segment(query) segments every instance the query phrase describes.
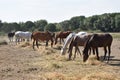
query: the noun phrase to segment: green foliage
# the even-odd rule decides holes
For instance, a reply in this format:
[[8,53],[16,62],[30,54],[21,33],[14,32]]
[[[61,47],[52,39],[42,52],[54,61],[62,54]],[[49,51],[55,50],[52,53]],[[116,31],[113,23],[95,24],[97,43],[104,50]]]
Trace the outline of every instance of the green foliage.
[[37,20],[39,21],[35,21],[34,23],[36,27],[34,28],[36,28],[40,31],[44,31],[45,26],[49,23],[45,20]]
[[42,31],[46,30],[55,31],[65,31],[69,30],[74,31],[81,31],[81,30],[85,31],[83,30],[87,31],[85,30],[91,31],[95,31],[110,32],[120,32],[120,13],[104,13],[106,14],[98,15],[94,15],[89,17],[81,16],[77,16],[73,17],[69,20],[66,20],[59,23],[49,23],[45,20],[39,20],[34,22],[30,21],[17,23],[16,22],[12,23],[8,23],[6,22],[2,23],[1,19],[0,22],[0,31],[3,32],[7,33],[12,31],[16,31],[20,30],[25,31],[33,31],[37,30]]
[[56,25],[52,23],[49,24],[45,26],[45,30],[50,30],[48,31],[55,32],[56,30]]

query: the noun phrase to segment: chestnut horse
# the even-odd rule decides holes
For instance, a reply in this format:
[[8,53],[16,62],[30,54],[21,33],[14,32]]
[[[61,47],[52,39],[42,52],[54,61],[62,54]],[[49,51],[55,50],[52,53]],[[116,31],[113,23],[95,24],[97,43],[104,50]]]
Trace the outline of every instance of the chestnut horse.
[[[84,46],[86,42],[91,36],[92,35],[90,35],[86,33],[87,34],[82,34],[84,35],[80,34],[75,36],[72,40],[69,46],[68,52],[69,54],[69,60],[71,60],[72,53],[73,47],[75,47],[75,51],[73,59],[73,61],[76,57],[76,53],[78,49],[79,52],[81,56],[81,53],[78,46]],[[91,48],[90,51],[91,53]]]
[[42,40],[40,41],[46,41],[46,46],[48,46],[48,41],[51,40],[51,48],[53,45],[53,39],[54,35],[53,37],[54,34],[50,34],[52,33],[48,31],[44,32],[42,32],[36,31],[38,32],[33,32],[31,36],[31,39],[33,39],[33,50],[34,48],[34,44],[36,40],[36,44],[37,48],[39,48],[38,43],[38,41]]
[[71,32],[72,31],[64,31],[66,32],[60,31],[62,32],[57,33],[55,39],[55,44],[57,44],[57,41],[59,37],[60,39],[60,45],[61,43],[61,39],[64,43],[64,40],[63,39],[67,37]]
[[99,61],[98,47],[104,47],[104,53],[105,51],[104,55],[104,59],[103,60],[106,58],[107,50],[107,46],[108,48],[108,58],[107,62],[109,62],[110,55],[111,51],[111,46],[113,39],[111,35],[107,33],[105,34],[94,34],[91,36],[92,37],[88,39],[85,45],[83,52],[83,60],[84,62],[88,59],[89,55],[88,56],[88,51],[91,47],[96,50],[97,61],[98,59]]

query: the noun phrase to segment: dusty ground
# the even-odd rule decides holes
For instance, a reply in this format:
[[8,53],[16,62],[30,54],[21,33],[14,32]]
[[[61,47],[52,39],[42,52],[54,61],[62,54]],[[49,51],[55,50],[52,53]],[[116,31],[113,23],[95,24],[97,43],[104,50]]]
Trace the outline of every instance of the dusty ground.
[[[0,45],[0,80],[120,80],[120,38],[114,38],[112,46],[111,60],[107,65],[106,61],[103,62],[95,60],[95,58],[93,58],[93,56],[85,63],[82,62],[82,57],[79,57],[79,56],[73,61],[67,61],[67,57],[65,56],[60,56],[60,49],[61,45],[57,45],[52,48],[50,46],[46,47],[45,48],[43,43],[38,50],[36,47],[36,51],[33,50],[31,44],[29,45],[22,43],[18,45],[16,45],[13,43],[6,45]],[[103,49],[99,49],[100,56],[103,56]],[[7,38],[0,37],[2,38],[0,39],[4,39],[8,41]]]

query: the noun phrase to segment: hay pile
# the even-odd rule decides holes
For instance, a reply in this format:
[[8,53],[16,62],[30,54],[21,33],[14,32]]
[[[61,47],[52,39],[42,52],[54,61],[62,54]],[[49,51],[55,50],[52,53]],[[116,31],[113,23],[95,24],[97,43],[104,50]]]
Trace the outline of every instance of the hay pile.
[[85,63],[86,64],[95,65],[99,65],[104,64],[102,62],[97,60],[96,56],[92,55],[91,55]]

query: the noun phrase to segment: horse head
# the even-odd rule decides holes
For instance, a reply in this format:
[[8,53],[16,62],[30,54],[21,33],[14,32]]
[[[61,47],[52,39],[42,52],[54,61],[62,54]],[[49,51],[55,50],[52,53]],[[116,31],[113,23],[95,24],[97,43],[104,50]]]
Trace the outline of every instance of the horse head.
[[89,40],[90,38],[86,41],[85,46],[83,52],[83,62],[84,62],[88,59],[89,55],[88,56],[88,51],[90,48],[89,43],[90,45]]

